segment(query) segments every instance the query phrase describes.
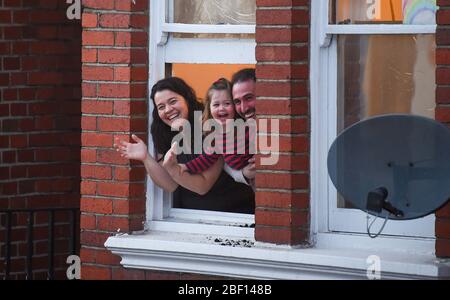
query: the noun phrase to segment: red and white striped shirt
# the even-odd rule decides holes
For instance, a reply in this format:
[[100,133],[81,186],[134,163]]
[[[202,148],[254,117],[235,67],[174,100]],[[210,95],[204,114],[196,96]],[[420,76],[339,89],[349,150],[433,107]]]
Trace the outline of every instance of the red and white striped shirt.
[[[234,139],[232,144],[227,146],[227,135],[225,132],[222,139],[216,139],[216,147],[208,150],[194,159],[186,163],[186,166],[189,172],[193,174],[198,174],[208,169],[218,160],[220,156],[223,156],[225,163],[235,170],[239,170],[248,165],[248,160],[254,156],[250,152],[250,141],[248,128],[246,128],[245,134],[245,138],[238,140],[237,138],[237,134],[234,134]],[[222,150],[223,155],[214,152],[217,148]]]

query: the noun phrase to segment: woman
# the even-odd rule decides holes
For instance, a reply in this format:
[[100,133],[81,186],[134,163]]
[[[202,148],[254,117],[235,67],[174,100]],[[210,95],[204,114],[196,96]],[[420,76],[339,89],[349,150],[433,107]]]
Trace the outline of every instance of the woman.
[[[179,133],[170,128],[178,128],[183,120],[188,120],[190,124],[194,125],[194,111],[201,111],[203,107],[198,101],[193,90],[181,78],[171,77],[157,82],[153,87],[151,93],[151,98],[154,104],[153,117],[153,122],[151,126],[151,133],[157,155],[156,159],[150,156],[144,142],[133,134],[132,139],[137,143],[129,143],[122,141],[116,141],[117,152],[118,150],[124,158],[139,160],[143,162],[149,175],[155,184],[167,191],[173,192],[174,207],[244,213],[254,213],[254,194],[250,187],[236,182],[223,171],[223,158],[219,159],[212,167],[200,174],[190,174],[185,172],[171,176],[163,166],[162,160],[171,147],[172,139]],[[176,159],[182,163],[192,160],[197,155],[193,154],[179,154]],[[192,140],[195,135],[191,132]]]

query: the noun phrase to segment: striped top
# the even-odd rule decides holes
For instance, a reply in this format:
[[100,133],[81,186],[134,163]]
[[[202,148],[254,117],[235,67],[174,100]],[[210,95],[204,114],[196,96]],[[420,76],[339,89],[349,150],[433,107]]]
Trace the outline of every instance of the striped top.
[[[193,174],[201,173],[211,167],[218,160],[220,156],[223,156],[225,163],[235,170],[240,170],[248,164],[248,160],[254,156],[250,152],[250,148],[249,141],[250,141],[248,128],[246,128],[245,135],[245,139],[237,140],[237,134],[234,134],[234,140],[228,144],[227,143],[226,133],[224,133],[222,139],[216,139],[216,147],[207,150],[196,158],[190,161],[185,164],[189,172]],[[216,153],[214,148],[223,149],[222,154]]]

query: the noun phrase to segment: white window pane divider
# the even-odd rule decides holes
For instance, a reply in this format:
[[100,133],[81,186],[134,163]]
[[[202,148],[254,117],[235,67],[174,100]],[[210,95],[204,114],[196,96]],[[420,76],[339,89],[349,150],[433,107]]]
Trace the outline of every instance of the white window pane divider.
[[243,64],[256,64],[255,52],[256,42],[252,39],[214,39],[182,38],[172,38],[170,37],[165,49],[165,61],[169,63],[183,63],[218,64],[222,63]]
[[173,23],[164,23],[161,27],[162,31],[168,33],[199,33],[222,34],[255,34],[255,25],[241,25],[219,24],[195,24]]
[[326,33],[329,34],[434,34],[436,31],[436,25],[405,25],[399,24],[391,25],[385,24],[369,25],[363,24],[365,25],[328,25],[326,28]]

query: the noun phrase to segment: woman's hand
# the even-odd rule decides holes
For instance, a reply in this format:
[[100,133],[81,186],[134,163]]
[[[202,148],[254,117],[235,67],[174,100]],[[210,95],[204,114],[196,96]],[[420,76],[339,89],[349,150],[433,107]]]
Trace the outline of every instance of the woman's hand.
[[255,161],[255,157],[253,157],[248,160],[248,165],[243,168],[242,171],[243,174],[246,178],[251,180],[255,178],[256,174]]
[[144,161],[148,156],[148,150],[146,144],[139,138],[135,135],[133,133],[132,138],[136,143],[129,143],[125,141],[121,140],[120,141],[117,137],[114,146],[121,156],[127,159],[131,159],[135,160]]

